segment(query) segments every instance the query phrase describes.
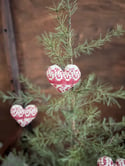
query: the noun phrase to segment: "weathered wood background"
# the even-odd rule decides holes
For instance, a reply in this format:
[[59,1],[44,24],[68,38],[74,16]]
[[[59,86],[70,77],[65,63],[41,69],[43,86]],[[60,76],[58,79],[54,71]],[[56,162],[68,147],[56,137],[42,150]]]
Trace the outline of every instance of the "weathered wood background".
[[[38,85],[47,92],[54,92],[54,88],[49,85],[45,74],[46,70],[50,64],[49,60],[45,53],[44,49],[38,41],[37,38],[42,32],[47,31],[53,31],[54,24],[54,20],[49,14],[49,10],[45,7],[52,6],[52,0],[10,0],[13,18],[15,35],[16,36],[17,52],[20,73],[22,73],[27,77],[34,83]],[[74,16],[72,20],[73,28],[75,29],[76,37],[77,42],[88,39],[89,41],[93,39],[97,39],[102,32],[102,36],[108,31],[115,27],[118,24],[122,24],[125,29],[125,0],[83,0],[78,0],[78,4],[79,8]],[[99,77],[105,81],[110,83],[116,88],[120,87],[121,85],[125,85],[125,35],[120,38],[114,38],[111,42],[106,44],[102,49],[96,50],[94,52],[91,56],[87,56],[83,55],[74,62],[81,68],[83,80],[88,74],[95,72],[98,78]],[[21,129],[11,117],[9,113],[9,107],[10,107],[8,103],[2,103],[0,100],[0,139],[4,144],[4,148],[2,148],[0,152],[3,153],[7,146],[8,146],[14,142],[21,131]],[[11,90],[10,74],[9,72],[5,54],[5,48],[3,40],[3,32],[1,6],[1,0],[0,2],[0,90],[4,91]],[[123,109],[119,109],[115,107],[106,109],[108,108],[103,107],[102,112],[104,116],[111,116],[120,121],[122,115],[125,115],[125,105],[124,101],[120,101]]]

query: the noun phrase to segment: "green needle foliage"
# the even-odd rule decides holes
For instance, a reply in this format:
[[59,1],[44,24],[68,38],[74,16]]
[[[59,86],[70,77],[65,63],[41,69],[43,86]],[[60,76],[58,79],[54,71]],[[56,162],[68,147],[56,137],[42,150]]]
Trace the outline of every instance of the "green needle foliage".
[[74,53],[75,57],[80,56],[81,56],[81,53],[89,55],[93,53],[91,52],[93,52],[95,48],[99,48],[101,47],[107,42],[111,41],[112,37],[116,37],[121,36],[125,33],[125,31],[122,27],[121,25],[117,25],[116,29],[114,29],[111,31],[106,33],[106,34],[103,38],[100,34],[100,38],[96,40],[93,40],[89,42],[86,40],[83,44],[79,45],[75,48],[74,49]]
[[[32,85],[26,77],[22,76],[20,77],[20,81],[25,88],[25,91],[20,91],[19,96],[12,92],[0,92],[0,98],[5,102],[9,100],[17,104],[21,104],[25,106],[32,102],[36,103],[40,111],[42,110],[46,115],[40,125],[39,125],[31,132],[24,128],[19,144],[21,150],[21,154],[17,152],[16,156],[21,158],[23,164],[24,157],[25,155],[25,162],[30,166],[96,166],[98,158],[106,155],[110,157],[114,160],[125,157],[125,118],[124,116],[120,122],[116,122],[111,118],[101,118],[101,111],[98,106],[99,104],[103,104],[107,106],[117,105],[119,110],[120,106],[118,99],[125,99],[125,91],[123,87],[116,90],[110,85],[108,83],[104,83],[96,78],[95,74],[91,74],[84,80],[81,79],[77,85],[65,93],[59,94],[55,97],[46,94],[37,86]],[[73,63],[74,59],[82,55],[89,55],[93,52],[95,48],[99,48],[112,39],[112,37],[122,36],[125,32],[121,26],[117,25],[116,29],[106,33],[103,38],[100,34],[99,39],[88,42],[87,39],[84,43],[77,46],[74,39],[74,32],[72,29],[71,19],[77,8],[77,0],[61,0],[57,5],[49,9],[53,12],[56,19],[56,25],[54,32],[44,33],[39,38],[43,44],[52,64],[56,64],[65,67],[68,63]]]
[[8,153],[10,154],[6,157],[6,160],[4,160],[1,166],[28,166],[25,162],[25,160],[20,158],[12,153]]
[[16,92],[11,92],[9,91],[5,93],[1,91],[0,92],[0,100],[1,98],[3,102],[9,101],[14,104],[19,104],[24,105],[24,107],[28,104],[32,102],[39,103],[39,104],[43,104],[47,102],[48,102],[48,100],[52,97],[49,95],[45,95],[44,91],[43,93],[40,87],[38,86],[33,85],[29,80],[22,75],[20,75],[20,84],[21,82],[24,87],[25,85],[25,92],[23,91],[19,91],[19,94],[14,93]]
[[104,37],[103,38],[101,34],[98,40],[93,40],[89,42],[87,40],[82,44],[77,45],[79,46],[74,46],[77,44],[73,41],[75,40],[74,32],[71,25],[71,17],[75,12],[77,8],[77,0],[62,0],[58,5],[53,8],[50,8],[54,13],[56,16],[56,20],[57,24],[54,30],[56,30],[53,32],[45,33],[40,36],[39,39],[43,44],[46,50],[51,62],[55,64],[57,64],[63,67],[65,65],[73,62],[73,58],[77,58],[77,57],[82,55],[85,54],[89,55],[93,52],[95,48],[99,48],[105,44],[107,42],[111,41],[112,37],[115,37],[122,36],[125,32],[121,25],[117,25],[116,29],[114,29],[111,31],[106,33]]

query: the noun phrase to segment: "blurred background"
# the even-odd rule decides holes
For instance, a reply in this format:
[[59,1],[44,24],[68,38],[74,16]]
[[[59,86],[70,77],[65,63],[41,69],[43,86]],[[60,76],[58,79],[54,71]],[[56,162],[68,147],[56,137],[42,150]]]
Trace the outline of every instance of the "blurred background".
[[[50,12],[47,7],[51,7],[53,4],[52,0],[11,0],[10,2],[13,21],[14,30],[16,41],[16,45],[17,55],[19,66],[19,72],[29,79],[33,83],[40,86],[45,92],[50,94],[55,93],[55,89],[48,83],[46,76],[46,71],[49,65],[51,65],[50,61],[46,54],[44,49],[37,39],[38,36],[44,32],[54,31],[55,19],[49,14]],[[72,19],[72,27],[75,32],[75,40],[77,44],[85,41],[86,40],[90,41],[96,39],[100,36],[100,32],[104,36],[107,31],[111,31],[118,24],[123,25],[125,30],[125,0],[78,0],[78,10],[74,15]],[[88,74],[95,73],[97,77],[101,79],[105,82],[108,82],[113,85],[115,89],[119,88],[125,85],[125,35],[119,38],[115,38],[100,49],[96,49],[91,56],[83,55],[75,60],[74,59],[74,63],[79,66],[82,74],[82,79],[86,78]],[[0,141],[3,142],[3,146],[0,147],[0,153],[4,153],[8,146],[12,145],[19,136],[22,130],[15,121],[10,115],[9,111],[10,107],[9,103],[3,103],[0,100]],[[0,90],[5,92],[11,90],[12,83],[6,57],[6,53],[4,40],[3,33],[4,28],[2,24],[2,11],[1,6],[2,0],[0,0]],[[118,121],[119,121],[124,114],[125,116],[125,102],[120,99],[120,103],[122,107],[120,110],[116,107],[108,108],[100,105],[100,109],[102,109],[102,116],[111,117]],[[56,3],[59,0],[54,0]]]

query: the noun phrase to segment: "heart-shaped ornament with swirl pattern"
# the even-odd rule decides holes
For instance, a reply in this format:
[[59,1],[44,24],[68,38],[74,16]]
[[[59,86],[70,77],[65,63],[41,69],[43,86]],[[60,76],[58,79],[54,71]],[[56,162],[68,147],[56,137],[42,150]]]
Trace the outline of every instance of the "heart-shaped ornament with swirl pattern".
[[76,65],[70,64],[66,66],[64,70],[63,70],[57,65],[53,65],[49,67],[46,73],[47,75],[48,80],[52,86],[54,86],[58,91],[62,93],[68,90],[78,83],[80,79],[81,75],[81,73],[79,69]]
[[104,157],[99,158],[97,162],[97,165],[100,166],[125,166],[125,159],[121,158],[117,159],[115,163],[114,164],[111,158],[107,156],[102,156]]
[[11,115],[21,127],[24,127],[30,123],[31,123],[32,120],[36,118],[35,117],[37,116],[38,111],[36,106],[34,105],[29,105],[25,107],[27,108],[24,108],[20,105],[13,105],[10,110],[10,113]]

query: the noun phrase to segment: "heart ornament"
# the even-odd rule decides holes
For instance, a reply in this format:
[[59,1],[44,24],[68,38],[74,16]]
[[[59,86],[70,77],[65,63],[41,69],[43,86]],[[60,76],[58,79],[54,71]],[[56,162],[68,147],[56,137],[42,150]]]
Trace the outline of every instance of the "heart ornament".
[[21,127],[25,127],[27,125],[34,119],[35,119],[36,116],[38,112],[37,107],[34,105],[29,105],[25,107],[27,108],[24,108],[20,105],[13,105],[10,110],[10,113],[11,115]]
[[97,162],[97,165],[100,166],[125,166],[125,159],[120,158],[116,160],[116,163],[113,163],[112,159],[109,157],[105,156],[100,158],[99,158]]
[[48,80],[52,86],[54,86],[59,92],[63,93],[71,88],[79,82],[81,75],[81,73],[79,69],[76,65],[70,64],[66,66],[64,70],[63,70],[57,65],[53,65],[49,67],[46,73]]

